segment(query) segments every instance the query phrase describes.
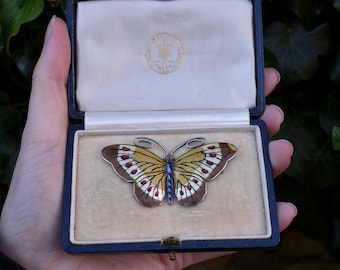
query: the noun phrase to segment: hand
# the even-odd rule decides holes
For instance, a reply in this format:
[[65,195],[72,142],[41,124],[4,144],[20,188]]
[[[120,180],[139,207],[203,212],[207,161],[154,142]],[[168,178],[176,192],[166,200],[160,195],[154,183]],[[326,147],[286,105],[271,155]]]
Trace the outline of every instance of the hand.
[[[139,254],[123,255],[119,254],[71,255],[64,252],[61,247],[61,218],[65,152],[68,121],[66,87],[65,88],[70,62],[70,44],[66,25],[61,19],[53,17],[47,29],[43,51],[34,72],[27,122],[22,137],[22,144],[9,191],[0,220],[0,247],[3,252],[28,269],[75,269],[79,268],[98,269],[154,269],[180,269],[194,263],[227,254],[226,252],[207,252],[178,254],[175,262],[169,260],[168,254]],[[278,175],[288,167],[293,150],[291,144],[286,140],[272,141],[269,148],[274,175]],[[271,135],[278,131],[283,119],[283,112],[277,106],[268,106],[262,118],[266,122]],[[296,215],[296,209],[291,203],[278,203],[279,222],[281,230],[285,229]],[[267,94],[272,91],[279,80],[279,74],[273,69],[265,69]]]

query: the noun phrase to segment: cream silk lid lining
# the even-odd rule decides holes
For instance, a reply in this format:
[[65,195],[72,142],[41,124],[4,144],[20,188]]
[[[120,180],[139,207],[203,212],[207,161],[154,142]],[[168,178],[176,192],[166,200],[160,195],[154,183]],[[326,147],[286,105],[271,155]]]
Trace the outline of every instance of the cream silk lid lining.
[[[255,106],[256,94],[252,4],[249,0],[183,0],[173,1],[129,0],[113,1],[93,1],[79,2],[77,12],[77,87],[76,92],[78,104],[81,111],[129,111],[172,110],[198,110],[251,108]],[[164,64],[171,72],[164,74],[158,72],[162,67],[157,66],[158,57],[163,57],[160,49],[170,49],[170,60]],[[169,34],[170,39],[152,40],[156,36],[163,33]],[[156,72],[151,66],[156,63]]]

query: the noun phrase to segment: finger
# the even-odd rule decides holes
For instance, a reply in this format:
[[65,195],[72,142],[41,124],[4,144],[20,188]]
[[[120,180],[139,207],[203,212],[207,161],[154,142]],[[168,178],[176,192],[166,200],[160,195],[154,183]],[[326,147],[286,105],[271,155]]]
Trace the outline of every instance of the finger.
[[191,265],[194,264],[201,262],[219,257],[230,255],[236,252],[232,251],[229,251],[225,252],[221,251],[216,251],[218,252],[193,252],[193,253],[177,254],[180,255],[178,259],[176,258],[175,264],[176,262],[179,266],[175,268],[177,269],[181,269]]
[[274,178],[286,170],[289,166],[291,162],[291,158],[293,154],[294,150],[292,144],[288,141],[284,139],[279,139],[281,140],[276,140],[269,143],[269,153],[272,166],[273,174]]
[[39,142],[47,140],[61,140],[60,136],[66,135],[67,121],[67,105],[66,84],[70,62],[70,44],[66,25],[63,20],[53,16],[49,24],[46,32],[43,50],[33,73],[32,88],[28,116],[23,139],[27,139],[26,143]]
[[279,83],[281,78],[280,74],[275,68],[269,67],[270,68],[265,68],[264,72],[265,74],[265,94],[266,96],[270,94],[275,88],[278,83]]
[[282,110],[276,105],[267,105],[263,114],[260,119],[261,119],[266,122],[267,129],[268,133],[269,136],[273,136],[275,134],[279,131],[280,127],[284,120],[284,114]]
[[[278,202],[277,204],[278,218],[280,233],[281,232],[287,228],[291,223],[296,216],[298,212],[298,211],[295,205],[291,203],[287,202]],[[182,260],[179,264],[186,266],[203,261],[211,259],[222,256],[230,255],[231,254],[235,252],[201,252],[199,253],[194,253],[182,254],[183,256]]]
[[298,211],[295,205],[291,203],[287,202],[278,202],[277,205],[278,213],[279,227],[281,232],[287,228],[291,223],[296,216]]

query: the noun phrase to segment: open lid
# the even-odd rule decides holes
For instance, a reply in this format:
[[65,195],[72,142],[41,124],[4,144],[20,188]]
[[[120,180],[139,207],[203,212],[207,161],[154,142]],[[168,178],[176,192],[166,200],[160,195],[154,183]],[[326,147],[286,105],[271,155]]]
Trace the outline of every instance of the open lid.
[[238,0],[191,0],[169,1],[133,0],[114,0],[110,1],[83,1],[76,3],[75,13],[68,18],[71,32],[73,60],[69,83],[70,105],[70,115],[74,118],[82,118],[85,112],[118,112],[179,111],[208,111],[249,110],[252,116],[260,116],[264,108],[262,33],[260,1]]

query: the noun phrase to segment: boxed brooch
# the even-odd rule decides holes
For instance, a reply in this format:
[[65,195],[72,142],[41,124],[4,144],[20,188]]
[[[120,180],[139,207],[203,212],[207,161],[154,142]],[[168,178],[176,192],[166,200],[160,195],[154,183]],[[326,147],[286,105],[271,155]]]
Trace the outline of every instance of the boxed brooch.
[[68,6],[68,23],[72,46],[72,63],[68,83],[70,117],[77,123],[69,127],[65,179],[63,227],[62,241],[65,250],[72,253],[91,252],[171,252],[228,250],[275,246],[280,239],[265,124],[258,118],[263,114],[265,103],[264,94],[261,0],[198,0],[164,1],[138,0],[80,1],[72,0]]

